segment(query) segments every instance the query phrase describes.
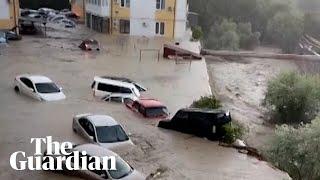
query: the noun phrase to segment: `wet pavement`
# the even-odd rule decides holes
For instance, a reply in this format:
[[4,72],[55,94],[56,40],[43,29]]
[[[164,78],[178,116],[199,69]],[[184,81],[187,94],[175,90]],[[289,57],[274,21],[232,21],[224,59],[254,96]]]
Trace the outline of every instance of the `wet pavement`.
[[[24,151],[29,155],[34,154],[34,147],[30,143],[30,138],[52,136],[55,141],[71,141],[77,143],[84,143],[83,139],[73,133],[71,126],[72,122],[72,117],[76,114],[89,112],[110,115],[123,124],[126,129],[132,133],[132,139],[136,145],[130,152],[119,152],[122,157],[131,163],[133,167],[147,175],[154,172],[160,168],[165,172],[160,175],[159,179],[267,179],[289,179],[286,174],[273,168],[266,163],[239,153],[234,149],[219,147],[218,143],[168,130],[158,129],[154,120],[144,119],[130,111],[123,105],[103,103],[93,97],[90,85],[95,75],[111,75],[128,77],[144,85],[149,90],[144,96],[157,98],[166,104],[173,115],[180,108],[186,107],[191,104],[193,100],[211,93],[205,60],[181,63],[163,59],[157,60],[157,52],[144,52],[140,62],[139,49],[148,48],[157,49],[161,47],[161,41],[141,38],[131,39],[124,37],[107,38],[103,35],[98,35],[80,26],[75,30],[67,32],[57,32],[49,29],[48,35],[52,38],[42,38],[25,36],[22,41],[12,42],[4,49],[0,49],[0,124],[0,179],[70,179],[72,178],[54,173],[39,171],[15,171],[10,168],[9,163],[10,154],[19,150]],[[13,92],[13,80],[15,76],[23,73],[30,73],[46,75],[62,87],[68,99],[58,102],[38,102]],[[82,37],[94,37],[101,40],[102,52],[82,52],[77,47]]]

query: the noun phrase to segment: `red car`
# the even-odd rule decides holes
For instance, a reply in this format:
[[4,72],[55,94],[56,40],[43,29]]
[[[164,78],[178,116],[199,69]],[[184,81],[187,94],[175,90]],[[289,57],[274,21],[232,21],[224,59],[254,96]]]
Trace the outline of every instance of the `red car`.
[[126,106],[133,111],[141,114],[145,117],[148,118],[167,118],[169,115],[167,108],[167,107],[157,100],[153,99],[141,98],[141,99],[134,101],[129,101],[125,103]]

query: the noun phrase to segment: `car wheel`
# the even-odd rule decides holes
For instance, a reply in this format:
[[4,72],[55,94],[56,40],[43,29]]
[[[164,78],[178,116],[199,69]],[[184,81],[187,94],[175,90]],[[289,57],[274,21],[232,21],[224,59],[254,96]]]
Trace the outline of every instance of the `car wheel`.
[[14,88],[15,92],[19,93],[20,91],[18,87],[16,85]]

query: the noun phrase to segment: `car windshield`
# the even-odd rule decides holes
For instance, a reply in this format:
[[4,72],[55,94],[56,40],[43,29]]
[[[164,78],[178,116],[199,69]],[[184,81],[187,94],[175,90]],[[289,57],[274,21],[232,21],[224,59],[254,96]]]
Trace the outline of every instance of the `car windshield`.
[[54,84],[56,83],[36,83],[35,85],[38,92],[41,93],[56,93],[60,92],[60,89]]
[[153,117],[164,116],[168,115],[168,111],[166,107],[154,107],[150,108],[147,108],[146,111],[146,116],[149,117]]
[[[119,157],[116,157],[116,170],[110,170],[108,171],[110,175],[113,179],[120,179],[129,175],[133,170],[129,164],[124,161],[124,160]],[[110,168],[110,161],[111,163],[110,159],[108,162]]]
[[106,126],[96,127],[97,134],[97,138],[100,143],[108,143],[119,142],[126,141],[129,139],[127,135],[123,129],[120,125],[116,125],[114,126]]

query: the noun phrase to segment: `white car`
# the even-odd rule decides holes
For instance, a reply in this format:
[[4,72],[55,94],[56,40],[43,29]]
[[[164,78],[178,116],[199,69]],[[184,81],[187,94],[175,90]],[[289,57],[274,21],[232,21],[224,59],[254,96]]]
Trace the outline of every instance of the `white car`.
[[140,92],[146,91],[147,89],[129,79],[120,77],[106,76],[95,76],[92,84],[91,87],[93,91],[93,95],[97,97],[103,97],[110,94],[116,94],[114,93],[121,94],[131,94],[137,97],[140,97]]
[[62,88],[59,88],[52,80],[47,77],[39,75],[35,75],[23,74],[25,75],[20,75],[15,78],[14,81],[14,90],[17,92],[22,93],[28,96],[41,101],[55,101],[65,99],[66,97],[62,91]]
[[136,95],[130,94],[126,94],[114,93],[112,94],[107,95],[101,99],[104,100],[102,101],[109,102],[126,103],[128,101],[134,101],[138,100],[138,97],[134,96]]
[[109,149],[116,150],[126,149],[132,147],[133,144],[129,137],[121,125],[111,117],[106,115],[97,115],[85,114],[81,114],[74,117],[72,127],[73,127],[73,131],[77,133],[86,139],[91,143],[97,144]]
[[[106,157],[114,156],[116,159],[116,170],[100,170],[94,171],[86,170],[72,171],[71,173],[67,173],[67,174],[71,174],[78,177],[86,179],[95,179],[99,180],[108,179],[132,180],[145,180],[146,178],[143,174],[133,168],[117,154],[113,152],[98,145],[92,144],[84,144],[82,145],[73,145],[72,149],[66,150],[69,152],[74,152],[76,151],[81,152],[85,151],[87,154],[88,159],[89,157],[93,156],[101,158],[101,162],[103,161],[102,157]],[[65,161],[61,162],[63,163],[62,168],[63,166],[64,171],[70,171],[66,169]],[[45,151],[44,156],[44,157],[48,156]],[[75,153],[71,153],[71,155],[73,154]],[[49,158],[45,158],[45,160],[47,159]],[[54,157],[55,159],[55,156],[51,156]]]

